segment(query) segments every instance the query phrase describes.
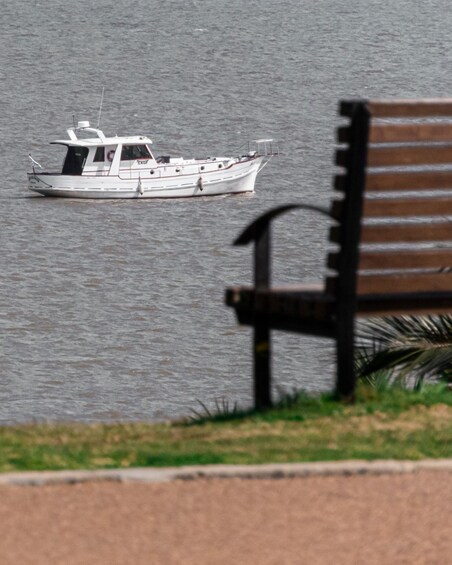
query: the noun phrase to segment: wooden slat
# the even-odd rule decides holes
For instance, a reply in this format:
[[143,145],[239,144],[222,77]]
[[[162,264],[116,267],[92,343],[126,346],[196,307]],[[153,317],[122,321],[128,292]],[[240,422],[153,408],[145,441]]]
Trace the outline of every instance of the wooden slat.
[[373,117],[383,118],[392,117],[396,118],[401,117],[418,117],[441,116],[452,116],[452,99],[430,99],[390,100],[374,100],[368,103],[368,107]]
[[358,295],[371,294],[387,294],[415,292],[450,292],[452,297],[452,273],[438,273],[436,274],[391,275],[373,276],[358,276],[357,285],[357,291]]
[[[419,142],[452,142],[452,121],[447,123],[400,123],[396,124],[378,123],[371,123],[369,131],[369,143],[396,143]],[[351,140],[351,128],[348,126],[341,126],[337,128],[336,141],[340,144],[348,144]]]
[[339,267],[340,253],[339,251],[336,251],[328,253],[327,258],[327,267],[328,269],[337,271],[338,267]]
[[338,220],[340,221],[344,208],[344,201],[342,200],[333,200],[331,203],[330,214],[333,219]]
[[432,216],[443,216],[452,215],[452,198],[437,198],[387,199],[364,200],[363,217],[380,218]]
[[339,115],[343,116],[344,117],[351,117],[353,112],[356,107],[357,104],[367,104],[366,100],[360,99],[362,100],[350,100],[340,101],[339,106]]
[[333,184],[334,189],[340,191],[345,191],[347,188],[347,175],[345,174],[339,174],[334,177]]
[[[452,122],[448,123],[440,123],[434,124],[430,123],[416,124],[371,124],[369,135],[369,141],[372,143],[390,143],[413,142],[441,142],[452,141]],[[349,128],[344,128],[343,136],[345,137],[346,132]]]
[[448,249],[426,250],[394,251],[367,251],[361,252],[359,259],[359,269],[364,270],[375,270],[396,269],[400,270],[409,269],[433,268],[438,269],[452,269],[452,247]]
[[[452,247],[447,249],[419,250],[405,250],[397,251],[385,250],[361,251],[359,258],[359,264],[358,268],[361,270],[383,270],[387,269],[396,270],[431,268],[439,269],[452,269]],[[339,265],[339,252],[330,252],[328,255],[327,265],[329,269],[337,270]]]
[[351,135],[351,130],[350,126],[341,126],[337,128],[336,133],[336,141],[341,144],[350,143]]
[[[423,146],[419,147],[415,146],[387,147],[369,147],[367,159],[367,163],[368,167],[407,166],[414,165],[452,164],[452,145],[434,146]],[[346,156],[338,151],[339,161],[338,166],[346,166]]]
[[[361,233],[361,243],[387,243],[406,242],[410,243],[417,242],[448,241],[452,241],[452,223],[443,222],[445,223],[431,224],[427,223],[407,225],[407,224],[382,225],[378,226],[362,226]],[[330,230],[330,242],[339,243],[340,226],[333,226]]]
[[434,294],[426,293],[415,293],[411,295],[378,296],[374,297],[366,296],[358,297],[357,306],[357,316],[363,317],[373,316],[396,316],[406,314],[416,315],[452,313],[452,296],[448,293],[444,293],[444,297],[439,293]]
[[[394,199],[383,199],[365,200],[363,207],[363,218],[384,218],[407,217],[436,216],[443,216],[452,215],[452,198],[430,198]],[[331,216],[338,221],[341,218],[343,210],[343,200],[336,200],[332,202],[331,211]]]
[[[387,191],[410,190],[447,189],[452,189],[452,171],[424,171],[422,172],[411,172],[371,173],[366,174],[365,191]],[[345,190],[345,183],[346,177],[338,175],[336,183],[338,190]]]
[[[443,297],[448,297],[452,304],[452,273],[430,273],[373,275],[358,275],[357,280],[357,296],[382,296],[382,300],[386,296],[391,296],[412,294],[413,296],[417,293],[428,293],[433,298],[437,292]],[[331,276],[326,279],[326,292],[330,295],[334,296],[338,287],[338,277]]]
[[335,163],[337,166],[346,167],[348,166],[349,153],[348,149],[340,149],[336,151],[335,158]]

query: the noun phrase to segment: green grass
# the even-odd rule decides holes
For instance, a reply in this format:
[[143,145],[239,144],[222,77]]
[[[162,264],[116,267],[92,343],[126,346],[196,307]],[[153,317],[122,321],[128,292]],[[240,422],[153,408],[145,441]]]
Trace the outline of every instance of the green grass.
[[165,424],[40,424],[0,428],[0,471],[67,469],[86,469],[146,466],[171,466],[220,463],[241,463],[292,462],[355,459],[411,459],[452,457],[452,392],[439,385],[425,387],[419,391],[409,391],[401,388],[377,389],[360,385],[355,405],[343,405],[327,394],[315,397],[301,394],[286,399],[275,409],[259,413],[253,412],[241,413],[235,409],[230,415],[227,410],[215,417],[196,417],[190,421]]

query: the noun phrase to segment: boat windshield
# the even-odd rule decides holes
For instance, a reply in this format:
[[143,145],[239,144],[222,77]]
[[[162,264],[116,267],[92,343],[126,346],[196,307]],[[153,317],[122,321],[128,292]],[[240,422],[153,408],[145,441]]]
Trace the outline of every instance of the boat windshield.
[[147,159],[151,158],[151,155],[146,145],[142,144],[138,145],[123,145],[121,155],[121,159],[122,161],[126,160]]
[[62,174],[71,175],[81,175],[85,164],[88,153],[88,148],[84,147],[69,146],[65,160],[63,165]]

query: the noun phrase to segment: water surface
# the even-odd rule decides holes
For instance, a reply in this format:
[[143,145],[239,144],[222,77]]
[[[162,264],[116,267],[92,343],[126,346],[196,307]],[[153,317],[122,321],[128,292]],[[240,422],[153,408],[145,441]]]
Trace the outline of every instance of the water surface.
[[[339,98],[445,96],[452,94],[449,5],[445,1],[388,3],[374,0],[368,2],[237,0],[145,2],[106,1],[69,3],[59,0],[20,2],[2,1],[0,32],[0,154],[2,178],[0,196],[1,253],[0,288],[1,338],[0,423],[67,420],[93,421],[166,419],[186,415],[201,401],[211,407],[218,398],[247,407],[251,401],[251,330],[237,326],[232,312],[222,305],[225,285],[251,281],[249,248],[233,248],[230,244],[244,226],[266,208],[291,200],[325,204],[330,198],[335,115]],[[26,190],[27,153],[49,167],[60,166],[62,154],[47,142],[64,136],[74,117],[97,122],[101,88],[106,86],[101,125],[107,134],[149,134],[158,153],[191,156],[236,153],[246,140],[269,136],[281,141],[282,154],[259,174],[255,196],[171,201],[77,201],[37,197]],[[327,227],[316,217],[294,213],[275,226],[276,282],[318,279],[322,272]],[[283,392],[302,387],[312,390],[328,389],[333,381],[334,353],[331,343],[280,333],[275,335],[275,387]]]

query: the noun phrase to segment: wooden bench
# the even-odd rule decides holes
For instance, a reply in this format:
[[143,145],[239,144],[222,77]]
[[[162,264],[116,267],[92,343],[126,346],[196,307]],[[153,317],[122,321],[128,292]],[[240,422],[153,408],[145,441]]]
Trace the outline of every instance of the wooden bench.
[[[452,99],[428,100],[342,101],[338,111],[347,124],[338,126],[335,164],[342,169],[334,178],[335,195],[329,209],[303,204],[286,205],[270,210],[247,227],[233,244],[244,245],[254,241],[254,287],[231,287],[226,290],[226,304],[235,309],[239,323],[254,326],[254,398],[257,409],[271,407],[271,363],[270,330],[283,330],[333,338],[336,343],[337,370],[336,391],[342,399],[353,399],[355,387],[354,348],[355,316],[379,316],[452,312]],[[326,281],[316,286],[301,285],[289,288],[272,288],[270,282],[270,227],[273,220],[293,209],[316,212],[328,216],[333,225],[330,230]]]

